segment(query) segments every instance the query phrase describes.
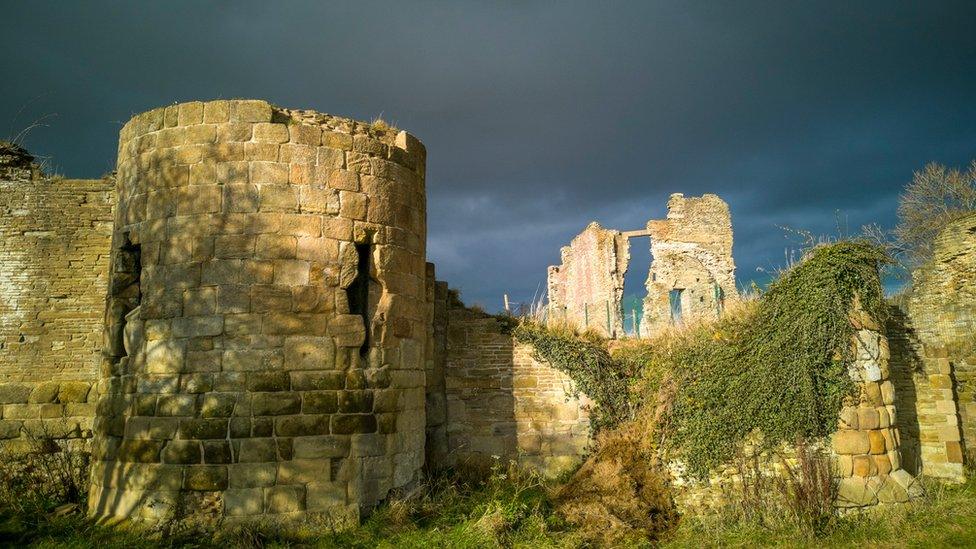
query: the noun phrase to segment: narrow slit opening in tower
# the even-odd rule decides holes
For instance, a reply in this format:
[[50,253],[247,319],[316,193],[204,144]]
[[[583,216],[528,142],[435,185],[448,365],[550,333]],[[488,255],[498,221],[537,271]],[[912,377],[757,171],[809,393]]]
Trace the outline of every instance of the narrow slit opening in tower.
[[141,245],[132,243],[127,233],[124,242],[118,250],[112,281],[112,292],[113,310],[116,316],[112,320],[112,347],[119,358],[129,355],[125,346],[125,331],[127,320],[127,316],[141,305]]
[[362,316],[365,333],[363,343],[360,348],[360,354],[363,358],[367,355],[370,343],[370,336],[371,330],[369,308],[370,294],[369,296],[372,247],[370,243],[355,244],[358,260],[356,277],[347,289],[347,296],[350,314]]

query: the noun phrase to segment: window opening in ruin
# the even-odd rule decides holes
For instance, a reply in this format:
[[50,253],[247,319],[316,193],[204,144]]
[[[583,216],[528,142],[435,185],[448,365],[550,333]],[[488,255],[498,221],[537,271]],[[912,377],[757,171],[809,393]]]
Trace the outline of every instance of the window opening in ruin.
[[126,232],[123,244],[117,249],[115,266],[111,283],[111,301],[110,306],[113,314],[110,323],[111,344],[112,354],[120,358],[127,355],[124,341],[125,335],[126,317],[141,304],[141,245],[132,243],[130,239],[130,235]]
[[647,283],[656,281],[656,274],[650,271],[652,257],[650,251],[650,238],[646,236],[629,236],[629,264],[624,277],[624,289],[620,312],[624,334],[633,337],[641,337],[641,324],[644,313],[644,302],[647,296]]
[[718,283],[714,283],[714,288],[716,307],[716,312],[720,316],[724,309],[724,291]]
[[669,293],[669,299],[672,323],[676,325],[681,324],[682,310],[682,299],[683,289],[672,289]]
[[365,337],[360,350],[360,355],[365,357],[368,351],[370,342],[371,322],[369,311],[370,289],[370,275],[372,251],[372,245],[368,243],[355,244],[358,260],[356,277],[346,290],[350,314],[362,316],[365,330]]

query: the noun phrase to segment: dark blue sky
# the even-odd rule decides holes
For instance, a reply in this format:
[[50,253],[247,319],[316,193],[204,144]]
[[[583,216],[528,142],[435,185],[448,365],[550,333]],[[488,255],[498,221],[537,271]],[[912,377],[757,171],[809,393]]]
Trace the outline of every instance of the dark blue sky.
[[[668,194],[715,192],[731,203],[739,281],[765,278],[756,268],[780,266],[789,243],[778,225],[836,234],[839,220],[853,232],[865,223],[893,224],[898,192],[927,161],[964,166],[976,155],[976,2],[631,2],[345,2],[331,7],[325,2],[3,2],[0,24],[0,136],[12,136],[38,119],[43,121],[22,140],[59,172],[74,177],[96,177],[112,169],[119,128],[132,114],[180,100],[251,97],[363,119],[381,116],[420,137],[428,147],[429,258],[437,264],[439,277],[460,288],[466,300],[497,308],[505,291],[520,301],[544,286],[546,266],[558,262],[560,248],[593,218],[612,228],[633,229],[662,214]],[[627,291],[637,291],[646,275],[647,253],[635,253]]]

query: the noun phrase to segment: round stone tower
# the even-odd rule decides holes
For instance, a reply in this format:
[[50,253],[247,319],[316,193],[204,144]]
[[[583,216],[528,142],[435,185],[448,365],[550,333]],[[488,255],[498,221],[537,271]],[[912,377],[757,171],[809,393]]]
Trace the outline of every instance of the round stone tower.
[[415,137],[382,124],[367,124],[314,112],[277,108],[264,101],[237,100],[187,103],[149,111],[130,120],[120,133],[117,178],[118,203],[113,239],[100,400],[97,411],[90,515],[100,518],[128,518],[146,521],[244,519],[270,514],[280,518],[319,515],[345,521],[417,478],[424,456],[425,226],[425,149]]

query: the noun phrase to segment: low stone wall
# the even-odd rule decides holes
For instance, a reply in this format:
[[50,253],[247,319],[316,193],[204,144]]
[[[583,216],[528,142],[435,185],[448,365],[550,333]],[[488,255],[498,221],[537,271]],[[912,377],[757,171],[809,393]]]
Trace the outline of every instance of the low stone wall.
[[514,460],[521,466],[551,476],[578,464],[591,438],[586,399],[575,397],[571,380],[565,374],[533,358],[531,346],[516,343],[502,320],[455,304],[449,312],[444,384],[447,407],[446,424],[447,449],[443,462],[432,465],[451,466],[462,464],[489,465],[498,460]]
[[[856,306],[850,316],[855,332],[853,340],[855,359],[848,373],[858,386],[858,393],[847,400],[840,413],[837,431],[827,440],[812,441],[812,449],[826,453],[830,458],[834,477],[838,481],[836,506],[843,509],[863,508],[881,504],[902,503],[921,494],[921,488],[913,474],[902,467],[898,409],[895,404],[897,396],[889,365],[889,343],[881,325]],[[741,462],[728,464],[714,471],[707,482],[697,482],[686,477],[680,463],[671,463],[672,481],[675,489],[675,499],[681,511],[695,511],[719,506],[728,502],[731,494],[741,494],[743,475],[750,473],[771,477],[788,475],[787,468],[798,471],[799,459],[795,448],[786,445],[756,454],[758,446],[754,444],[761,435],[757,433],[741,447]]]
[[91,433],[97,377],[101,343],[101,328],[107,282],[113,206],[115,199],[113,180],[69,180],[44,175],[25,150],[0,148],[0,415],[0,438],[3,449],[16,453],[33,449],[38,438],[67,439],[71,448],[83,449]]

